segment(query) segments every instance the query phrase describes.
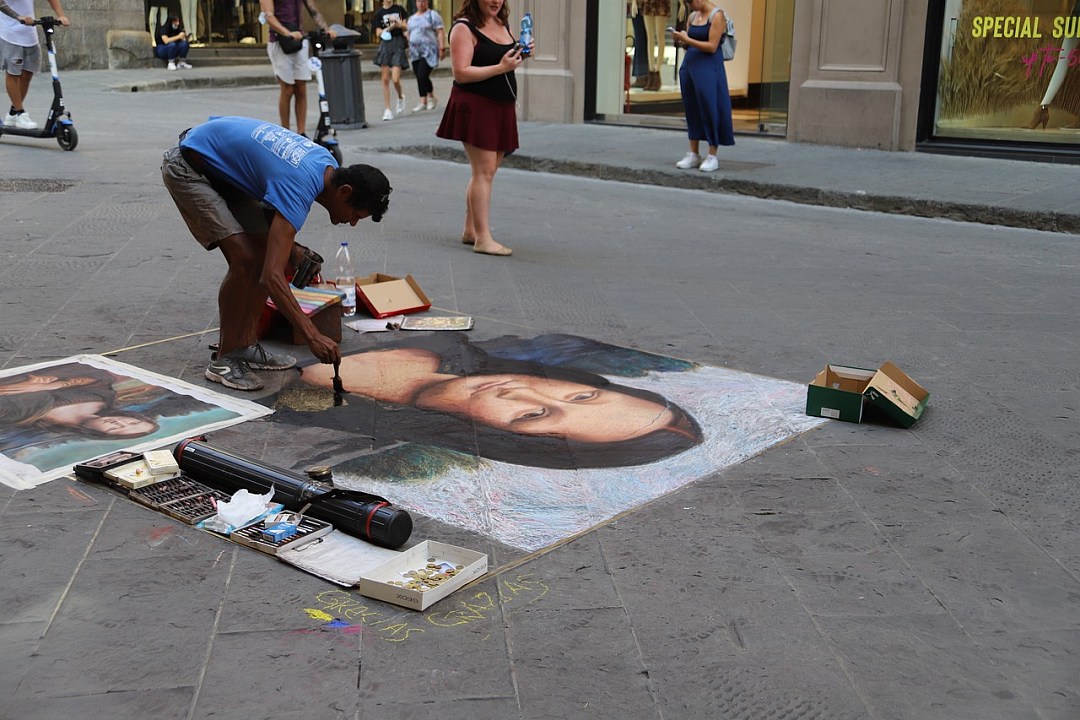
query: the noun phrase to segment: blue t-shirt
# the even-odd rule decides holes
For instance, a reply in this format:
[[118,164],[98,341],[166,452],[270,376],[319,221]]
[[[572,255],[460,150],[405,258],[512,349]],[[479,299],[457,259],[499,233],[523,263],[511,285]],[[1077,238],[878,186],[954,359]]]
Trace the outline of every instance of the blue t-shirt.
[[220,117],[191,129],[179,144],[198,153],[211,174],[230,183],[249,195],[261,200],[282,214],[296,231],[300,230],[316,198],[323,191],[325,167],[339,167],[330,152],[312,141],[272,123],[245,117]]

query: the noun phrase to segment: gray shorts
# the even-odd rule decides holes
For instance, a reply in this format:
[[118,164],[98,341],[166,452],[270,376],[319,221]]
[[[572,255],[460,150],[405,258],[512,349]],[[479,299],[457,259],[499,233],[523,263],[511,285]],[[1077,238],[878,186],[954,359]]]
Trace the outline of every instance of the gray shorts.
[[181,154],[179,146],[175,146],[164,154],[161,168],[163,181],[193,236],[208,250],[214,250],[224,238],[243,233],[253,235],[268,234],[274,211],[260,201],[225,183],[212,180],[191,167]]
[[40,70],[42,55],[39,45],[27,47],[10,43],[0,38],[0,68],[13,76],[19,76],[24,70],[31,73],[36,73]]
[[312,72],[308,64],[309,53],[308,48],[308,42],[305,38],[303,48],[296,53],[288,54],[284,53],[276,41],[267,43],[267,51],[276,77],[286,84],[293,85],[299,82],[309,82],[312,78]]

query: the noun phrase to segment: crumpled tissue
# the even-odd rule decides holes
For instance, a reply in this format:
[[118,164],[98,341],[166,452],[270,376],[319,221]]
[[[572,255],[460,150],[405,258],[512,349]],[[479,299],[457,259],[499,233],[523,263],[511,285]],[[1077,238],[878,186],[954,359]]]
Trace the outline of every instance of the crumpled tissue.
[[273,498],[274,491],[272,487],[265,495],[256,495],[245,489],[238,490],[229,501],[223,501],[218,504],[218,517],[228,524],[237,527],[247,524],[266,511]]
[[219,502],[217,506],[218,514],[200,523],[200,527],[224,534],[229,534],[237,528],[243,527],[271,512],[279,511],[282,506],[272,502],[274,491],[273,487],[264,495],[254,494],[245,489],[241,489],[234,493],[230,500]]

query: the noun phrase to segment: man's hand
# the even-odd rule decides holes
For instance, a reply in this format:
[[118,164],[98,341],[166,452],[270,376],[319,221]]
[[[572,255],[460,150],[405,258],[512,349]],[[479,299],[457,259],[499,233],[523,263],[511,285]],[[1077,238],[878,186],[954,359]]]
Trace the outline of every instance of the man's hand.
[[69,19],[65,15],[60,15],[57,19],[60,24],[64,27],[69,27],[70,25]]
[[34,18],[31,16],[20,16],[18,18],[19,22],[25,25],[30,26],[34,26]]
[[329,338],[321,334],[317,334],[308,341],[309,348],[314,356],[324,363],[333,363],[340,362],[341,357],[340,348],[338,344]]

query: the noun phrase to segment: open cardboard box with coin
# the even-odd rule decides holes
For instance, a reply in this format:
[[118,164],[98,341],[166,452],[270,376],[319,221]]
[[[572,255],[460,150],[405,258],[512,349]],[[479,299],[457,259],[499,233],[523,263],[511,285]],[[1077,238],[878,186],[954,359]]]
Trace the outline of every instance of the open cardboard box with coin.
[[808,386],[806,411],[808,415],[858,423],[862,421],[865,406],[869,404],[903,427],[911,427],[924,411],[929,399],[929,392],[917,383],[891,362],[886,362],[876,370],[865,368],[830,364],[823,369]]
[[439,600],[483,575],[487,572],[487,554],[435,541],[423,541],[382,564],[365,572],[359,581],[359,593],[365,596],[421,611],[426,609]]

